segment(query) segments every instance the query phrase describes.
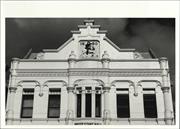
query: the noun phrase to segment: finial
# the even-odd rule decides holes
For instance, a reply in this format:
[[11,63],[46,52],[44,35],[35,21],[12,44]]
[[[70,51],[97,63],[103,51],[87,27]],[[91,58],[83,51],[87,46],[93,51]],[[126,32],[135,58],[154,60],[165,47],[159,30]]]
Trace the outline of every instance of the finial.
[[109,58],[109,55],[107,51],[103,51],[105,52],[103,53],[102,58]]
[[74,51],[70,51],[72,52],[70,53],[69,58],[76,58],[76,55]]

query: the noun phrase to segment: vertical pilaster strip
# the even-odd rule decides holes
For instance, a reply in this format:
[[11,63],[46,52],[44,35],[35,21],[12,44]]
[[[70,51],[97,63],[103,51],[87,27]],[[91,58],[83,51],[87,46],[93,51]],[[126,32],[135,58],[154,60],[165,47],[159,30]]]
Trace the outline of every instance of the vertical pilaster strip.
[[13,115],[14,111],[14,100],[17,87],[16,84],[16,74],[17,76],[16,70],[18,67],[19,59],[17,58],[13,58],[13,60],[11,64],[11,71],[9,87],[8,90],[9,88],[8,95],[7,112],[6,116],[7,114],[7,124],[12,124],[13,121],[12,120],[14,116],[13,117],[14,113]]
[[159,59],[160,65],[161,71],[162,69],[162,89],[164,97],[165,114],[165,122],[167,125],[171,125],[173,121],[173,114],[172,99],[170,94],[170,88],[168,76],[168,63],[167,58],[163,57]]
[[93,88],[92,91],[92,97],[91,102],[92,100],[92,106],[91,111],[92,109],[91,113],[92,111],[92,115],[91,115],[93,119],[95,116],[95,87],[91,87]]
[[81,106],[81,114],[82,112],[81,117],[84,118],[85,116],[85,87],[82,87],[82,96],[81,100],[82,98],[81,103],[82,103]]
[[109,86],[105,86],[104,89],[104,114],[103,112],[104,116],[103,114],[104,118],[104,124],[108,125],[109,123],[110,125],[110,120],[109,122],[110,118],[110,114],[109,103],[109,93],[110,87]]
[[68,125],[72,125],[73,124],[74,112],[74,108],[75,110],[74,105],[75,107],[74,103],[75,99],[73,98],[75,97],[73,91],[74,91],[74,87],[70,86],[72,87],[67,87],[68,95],[68,108],[66,116],[67,122]]

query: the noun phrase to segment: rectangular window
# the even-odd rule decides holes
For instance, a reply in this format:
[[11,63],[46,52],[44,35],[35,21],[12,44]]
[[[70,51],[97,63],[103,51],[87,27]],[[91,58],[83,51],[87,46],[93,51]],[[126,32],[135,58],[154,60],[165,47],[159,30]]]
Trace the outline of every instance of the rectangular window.
[[77,94],[77,117],[81,117],[81,94]]
[[129,95],[127,94],[117,94],[117,117],[120,118],[129,118],[130,117],[129,104]]
[[97,94],[95,95],[96,101],[95,107],[96,105],[95,109],[95,113],[96,115],[94,116],[99,117],[101,117],[101,94]]
[[145,94],[143,95],[144,101],[144,110],[145,118],[157,118],[157,111],[156,102],[156,98],[155,94]]
[[86,103],[85,108],[85,116],[87,117],[91,117],[91,105],[92,107],[91,100],[91,94],[86,94],[85,98],[86,96],[86,100],[85,105]]
[[33,104],[34,94],[33,96],[34,92],[34,89],[25,89],[23,90],[22,103],[21,118],[32,118],[33,110]]
[[60,94],[61,90],[59,89],[50,89],[49,92],[49,96],[48,111],[48,118],[59,118],[60,116],[60,104],[61,98]]

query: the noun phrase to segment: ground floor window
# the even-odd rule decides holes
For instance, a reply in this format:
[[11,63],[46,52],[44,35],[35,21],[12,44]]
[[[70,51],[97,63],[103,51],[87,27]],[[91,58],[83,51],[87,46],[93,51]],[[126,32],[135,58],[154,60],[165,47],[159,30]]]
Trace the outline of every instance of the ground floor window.
[[95,116],[97,117],[101,117],[101,94],[96,94],[95,97]]
[[60,108],[61,94],[60,96],[61,89],[51,89],[49,90],[49,94],[48,109],[48,118],[59,118],[60,116]]
[[25,89],[23,90],[22,103],[21,114],[21,118],[32,118],[33,112],[33,105],[34,93],[34,89]]
[[145,94],[143,95],[144,103],[144,112],[145,118],[157,118],[157,111],[156,102],[156,98],[155,94]]
[[81,117],[81,94],[77,94],[77,117]]
[[[91,87],[87,86],[89,87],[76,87],[76,92],[77,96],[76,101],[77,99],[76,103],[77,101],[76,109],[77,107],[76,112],[76,116],[79,117],[101,117],[101,107],[102,109],[101,102],[101,87]],[[94,115],[92,111],[94,110]],[[85,112],[84,113],[84,114],[81,113]],[[92,104],[93,103],[95,104]]]
[[117,94],[117,117],[120,118],[129,118],[130,117],[129,104],[129,95],[127,94]]

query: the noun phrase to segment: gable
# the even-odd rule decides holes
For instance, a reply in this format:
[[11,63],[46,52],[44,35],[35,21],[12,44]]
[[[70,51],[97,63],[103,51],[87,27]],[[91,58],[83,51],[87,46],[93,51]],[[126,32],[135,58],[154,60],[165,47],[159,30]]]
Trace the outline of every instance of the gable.
[[101,59],[104,52],[105,50],[108,53],[111,59],[133,59],[133,51],[134,53],[135,49],[121,49],[109,39],[106,36],[107,31],[101,30],[99,30],[100,26],[101,25],[94,25],[94,20],[85,20],[85,24],[83,25],[78,25],[78,28],[80,28],[76,31],[71,31],[72,33],[72,37],[63,44],[63,45],[56,49],[45,49],[43,50],[44,54],[43,59],[58,59],[67,60],[71,51],[75,51],[74,52],[78,60],[79,59],[90,58]]

